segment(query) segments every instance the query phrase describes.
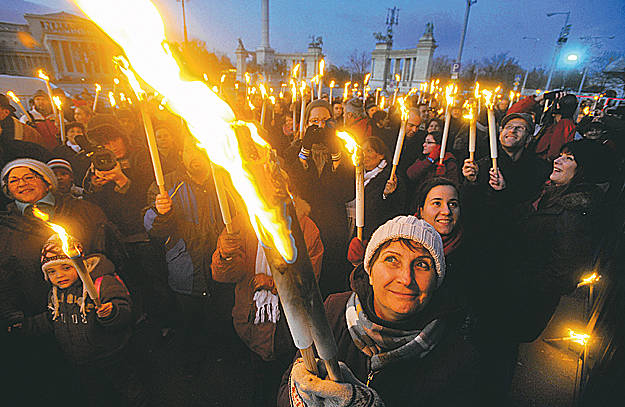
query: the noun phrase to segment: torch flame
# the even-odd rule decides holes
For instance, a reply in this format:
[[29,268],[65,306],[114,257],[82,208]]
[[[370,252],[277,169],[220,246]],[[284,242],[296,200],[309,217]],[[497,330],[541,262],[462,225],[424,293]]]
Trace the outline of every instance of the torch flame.
[[330,83],[330,87],[333,88],[335,86],[335,82],[333,79]]
[[512,103],[516,95],[517,94],[513,91],[510,91],[510,102]]
[[116,105],[116,101],[114,95],[112,91],[111,90],[108,94],[108,96],[111,107],[115,107]]
[[[268,192],[271,180],[257,179],[262,176],[262,171],[252,172],[252,168],[262,168],[269,164],[270,146],[263,142],[252,123],[238,122],[230,106],[218,97],[204,82],[196,81],[187,82],[180,79],[180,68],[167,45],[163,20],[155,6],[149,0],[109,0],[105,2],[96,0],[77,0],[79,7],[116,42],[121,46],[132,65],[131,69],[153,88],[168,98],[167,108],[185,119],[191,132],[199,141],[199,146],[207,151],[211,160],[228,171],[234,186],[245,202],[250,220],[260,241],[266,246],[274,247],[289,264],[297,259],[297,250],[289,228],[290,220],[286,213],[286,205],[270,205],[264,194]],[[235,130],[248,130],[252,136],[240,141]],[[246,83],[252,79],[246,72]]]
[[43,212],[37,207],[33,207],[33,215],[39,219],[41,219],[44,223],[58,234],[62,243],[62,250],[68,257],[73,258],[81,254],[76,248],[71,238],[62,226],[49,222],[49,215]]
[[445,90],[447,105],[449,106],[453,106],[455,94],[457,93],[457,86],[452,84],[451,84],[446,87],[446,92]]
[[226,77],[225,73],[224,75],[221,76],[220,82],[223,83],[225,81]]
[[97,83],[96,82],[95,87],[96,92],[102,91],[101,90],[101,86]]
[[469,120],[473,120],[474,116],[474,104],[469,102],[470,101],[465,101],[462,108],[467,110],[467,112],[463,117]]
[[361,147],[359,145],[355,140],[352,135],[345,131],[339,131],[336,136],[345,141],[347,150],[351,155],[352,161],[354,166],[358,166],[360,161],[359,156],[361,151]]
[[17,97],[13,91],[8,91],[7,94],[15,103],[19,103],[20,101],[18,97]]
[[127,100],[127,99],[124,93],[120,93],[120,101],[122,101],[122,102]]
[[297,87],[294,80],[292,78],[290,81],[291,87],[291,92],[293,101],[294,103],[297,97]]
[[259,86],[261,94],[263,99],[267,97],[267,91],[265,85],[261,83]]
[[598,282],[601,278],[602,277],[595,272],[594,271],[591,275],[585,278],[583,278],[581,283],[579,284],[581,285],[585,285],[592,284]]
[[273,105],[275,105],[276,101],[276,97],[272,95],[267,98],[270,100]]
[[344,99],[348,98],[347,97],[348,89],[351,84],[351,81],[349,81],[345,83],[344,88]]
[[300,65],[299,63],[293,67],[292,76],[294,78],[296,78],[298,73],[299,67],[300,69]]
[[115,77],[113,80],[113,81],[115,85],[119,85],[119,83],[120,83],[118,78]]
[[251,80],[251,77],[249,73],[247,72],[245,72],[245,79],[247,84],[249,84]]
[[480,87],[479,82],[476,82],[475,85],[474,95],[476,99],[479,99],[480,97],[480,90],[479,92]]
[[50,78],[46,75],[42,69],[39,69],[38,73],[38,77],[46,81],[49,81]]
[[435,82],[433,79],[430,84],[430,93],[433,93],[435,90]]
[[494,92],[488,91],[490,90],[483,89],[481,93],[482,93],[485,102],[484,102],[487,107],[487,108],[492,109],[494,108],[493,93]]
[[590,112],[590,106],[585,106],[583,110],[583,114],[586,115],[588,115]]
[[62,102],[60,97],[58,96],[53,96],[53,101],[57,108],[58,109],[60,110],[62,106]]
[[367,73],[365,76],[363,83],[363,86],[366,86],[368,84],[371,74],[372,73]]
[[302,97],[304,97],[306,88],[307,88],[307,84],[305,80],[302,80],[300,90]]
[[590,335],[582,333],[578,333],[576,332],[571,329],[569,329],[569,338],[566,338],[573,342],[577,343],[583,346],[586,346],[590,338]]
[[406,105],[405,102],[405,97],[403,98],[399,98],[397,99],[401,113],[401,121],[407,121],[409,117],[409,110]]
[[324,75],[325,65],[325,61],[323,58],[319,63],[319,75],[322,76]]

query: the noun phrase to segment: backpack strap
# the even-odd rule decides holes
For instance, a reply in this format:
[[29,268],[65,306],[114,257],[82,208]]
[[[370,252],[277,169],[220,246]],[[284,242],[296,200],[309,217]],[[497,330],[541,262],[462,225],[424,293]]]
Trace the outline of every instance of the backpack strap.
[[[102,280],[104,276],[101,276],[96,279],[94,283],[98,297],[100,297],[100,292],[101,288]],[[113,273],[113,277],[117,279],[119,281],[126,291],[127,295],[131,295],[130,294],[125,284],[121,278],[119,277],[117,273]]]

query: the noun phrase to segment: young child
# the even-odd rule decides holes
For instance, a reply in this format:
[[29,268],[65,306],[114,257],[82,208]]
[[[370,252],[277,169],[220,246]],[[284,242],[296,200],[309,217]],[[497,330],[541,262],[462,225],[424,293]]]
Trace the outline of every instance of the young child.
[[[131,316],[131,298],[123,282],[115,273],[115,267],[103,254],[95,254],[85,257],[85,263],[98,291],[102,306],[97,308],[84,287],[72,262],[62,251],[62,244],[58,235],[52,235],[45,244],[41,256],[41,262],[44,278],[53,284],[48,296],[48,312],[25,318],[20,329],[27,336],[44,334],[53,331],[56,338],[70,362],[76,367],[88,393],[92,396],[96,405],[119,405],[138,406],[147,404],[146,395],[130,361],[127,347],[131,332],[130,326]],[[78,249],[83,252],[80,242],[74,241]],[[12,328],[20,328],[20,323],[14,324]]]

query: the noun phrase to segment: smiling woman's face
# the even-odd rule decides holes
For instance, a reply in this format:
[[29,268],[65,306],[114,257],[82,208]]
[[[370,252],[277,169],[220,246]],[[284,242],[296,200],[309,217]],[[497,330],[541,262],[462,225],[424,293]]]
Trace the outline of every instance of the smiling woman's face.
[[456,189],[449,185],[440,185],[431,189],[426,197],[423,207],[419,208],[417,216],[435,228],[436,231],[442,236],[452,233],[460,217],[460,210],[458,194]]
[[566,152],[562,152],[559,157],[554,160],[552,173],[550,176],[551,181],[557,185],[565,185],[569,183],[575,174],[577,166],[577,164],[573,155]]
[[17,200],[24,203],[34,203],[45,197],[49,190],[49,186],[40,176],[36,174],[28,167],[16,167],[10,171],[7,181],[9,191],[11,195]]
[[429,251],[419,243],[398,241],[393,241],[387,246],[382,245],[380,252],[371,269],[369,280],[374,292],[374,311],[379,318],[392,322],[401,321],[420,311],[427,305],[436,286],[437,278],[435,261]]

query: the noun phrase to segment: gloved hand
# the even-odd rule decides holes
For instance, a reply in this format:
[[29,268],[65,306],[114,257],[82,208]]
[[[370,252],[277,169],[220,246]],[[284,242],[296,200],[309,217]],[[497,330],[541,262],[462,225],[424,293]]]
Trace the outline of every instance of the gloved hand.
[[344,145],[344,142],[337,136],[336,135],[334,131],[327,135],[326,143],[333,157],[337,156],[340,151],[341,145]]
[[321,377],[317,377],[306,369],[301,358],[294,363],[289,380],[291,401],[293,405],[300,405],[304,404],[308,407],[363,407],[367,406],[380,407],[384,405],[377,393],[358,380],[344,363],[339,361],[343,382],[339,383],[321,378],[327,376],[324,361],[316,359]]
[[358,237],[354,237],[351,241],[349,245],[347,258],[354,266],[361,265],[364,261],[365,251],[368,241],[361,241]]
[[435,161],[440,158],[441,146],[442,145],[436,144],[433,149],[428,156],[430,159]]
[[441,163],[437,164],[436,173],[437,176],[441,176],[445,175],[446,171],[446,165],[444,164],[439,164]]
[[304,136],[302,140],[302,148],[307,150],[311,150],[313,144],[318,144],[322,141],[324,134],[324,130],[316,125],[310,125],[305,131]]

